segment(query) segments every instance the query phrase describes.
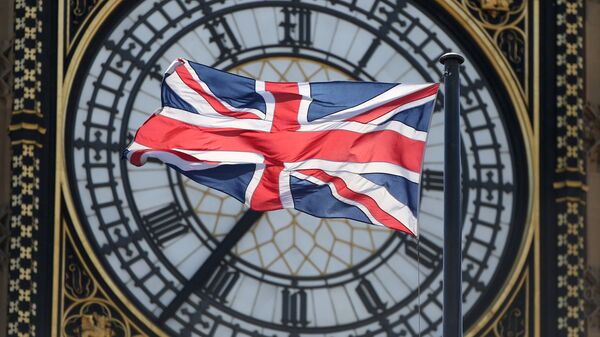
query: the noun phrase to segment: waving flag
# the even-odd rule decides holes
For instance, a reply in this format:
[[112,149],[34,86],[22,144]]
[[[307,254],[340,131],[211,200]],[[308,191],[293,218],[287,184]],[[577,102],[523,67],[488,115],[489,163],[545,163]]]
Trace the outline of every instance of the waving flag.
[[255,210],[262,211],[291,208],[319,217],[341,217],[389,227],[417,235],[417,217],[420,175],[427,132],[439,84],[408,85],[389,83],[357,82],[265,82],[228,73],[178,58],[167,70],[162,85],[162,106],[140,127],[125,154],[133,165],[140,166],[150,157],[160,160],[196,182],[227,193]]

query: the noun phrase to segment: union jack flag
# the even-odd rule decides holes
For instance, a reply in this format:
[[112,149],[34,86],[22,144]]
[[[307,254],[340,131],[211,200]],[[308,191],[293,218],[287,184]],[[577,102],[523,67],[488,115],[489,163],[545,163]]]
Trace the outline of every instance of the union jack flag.
[[347,218],[392,228],[416,235],[420,176],[427,132],[439,84],[406,85],[391,83],[359,82],[267,82],[235,75],[182,59],[176,59],[166,71],[161,90],[162,106],[139,128],[132,143],[123,153],[133,165],[140,166],[149,158],[156,158],[198,183],[225,192],[255,210],[262,211],[291,208],[319,217]]

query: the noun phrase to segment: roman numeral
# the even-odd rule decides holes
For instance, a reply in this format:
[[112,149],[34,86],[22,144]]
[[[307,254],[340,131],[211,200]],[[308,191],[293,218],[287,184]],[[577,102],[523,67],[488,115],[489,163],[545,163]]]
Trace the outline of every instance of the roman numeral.
[[370,60],[374,53],[381,43],[381,40],[378,38],[374,38],[369,47],[362,57],[359,61],[358,63],[358,67],[355,68],[354,73],[355,76],[359,75],[361,70],[364,69],[368,62]]
[[220,53],[218,57],[219,60],[225,59],[231,57],[232,61],[237,61],[236,57],[231,55],[237,50],[242,49],[238,41],[226,19],[222,17],[216,17],[216,18],[206,23],[206,27],[209,31],[211,35],[209,42],[216,44]]
[[[355,76],[359,76],[362,71],[366,66],[374,54],[377,49],[381,44],[381,36],[385,36],[389,31],[394,21],[398,21],[398,15],[394,9],[386,10],[384,6],[380,6],[380,1],[376,1],[372,6],[368,16],[374,17],[374,13],[378,8],[378,11],[386,16],[386,20],[379,28],[379,32],[378,37],[374,38],[371,43],[369,47],[363,55],[359,61],[356,68],[354,69],[353,74]],[[398,9],[403,7],[407,4],[402,4],[403,1],[398,1]]]
[[285,325],[297,327],[298,326],[304,326],[308,325],[307,316],[307,299],[306,294],[304,290],[299,290],[293,293],[289,289],[285,288],[282,292],[283,299],[282,302],[283,307],[282,310],[282,323]]
[[443,171],[436,171],[427,169],[423,171],[421,180],[422,188],[427,190],[444,191],[444,186]]
[[362,279],[361,281],[355,289],[361,301],[365,307],[368,312],[373,315],[377,314],[386,309],[387,303],[383,302],[377,293],[370,281],[366,279]]
[[184,215],[180,212],[178,207],[173,202],[164,207],[142,217],[142,219],[146,229],[151,237],[159,246],[164,247],[164,244],[188,232],[189,228],[184,224],[183,219]]
[[[220,264],[225,255],[229,252],[260,217],[262,213],[250,210],[248,210],[213,251],[213,253],[206,259],[202,265],[190,279],[171,302],[159,316],[158,322],[165,323],[168,318],[175,314],[177,310],[195,290],[206,284],[215,270]],[[224,290],[228,287],[225,285],[238,279],[235,279],[224,282]]]
[[240,276],[238,271],[228,271],[226,266],[221,265],[215,272],[212,278],[206,287],[207,292],[209,292],[212,297],[223,303],[227,303],[226,298],[230,292],[233,288]]
[[284,20],[278,25],[283,28],[283,38],[280,43],[294,46],[294,50],[297,51],[298,46],[309,46],[312,44],[311,31],[311,11],[305,8],[285,7],[281,10],[284,16]]
[[[419,243],[415,240],[406,239],[405,244],[405,254],[427,268],[432,269],[441,262],[442,249],[434,243],[425,237],[421,237]],[[420,244],[420,247],[417,245]]]
[[[108,163],[104,162],[94,163],[86,162],[81,166],[86,169],[101,168],[105,168],[112,169],[116,166],[112,163]],[[91,207],[94,208],[94,206]]]

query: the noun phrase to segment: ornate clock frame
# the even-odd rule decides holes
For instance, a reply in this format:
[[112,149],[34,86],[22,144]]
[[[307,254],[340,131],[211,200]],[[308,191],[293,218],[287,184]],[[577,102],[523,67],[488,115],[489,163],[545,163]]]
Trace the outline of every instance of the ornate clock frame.
[[[529,224],[511,275],[488,311],[467,332],[467,336],[499,336],[511,333],[524,336],[584,335],[584,326],[580,317],[583,310],[579,277],[583,270],[585,251],[583,240],[585,228],[585,155],[579,142],[583,104],[583,1],[555,0],[556,8],[536,1],[512,1],[520,5],[504,7],[503,2],[480,0],[440,0],[436,3],[449,14],[449,19],[467,31],[471,39],[495,65],[494,71],[504,82],[523,125],[529,126],[522,131],[529,145],[531,188],[533,196]],[[66,335],[66,331],[101,333],[111,329],[133,336],[152,333],[133,308],[120,308],[107,290],[106,280],[99,279],[92,271],[92,258],[80,250],[69,215],[70,202],[63,191],[65,175],[61,122],[64,117],[69,91],[74,83],[74,74],[87,45],[120,1],[62,0],[53,3],[30,0],[17,0],[15,8],[15,54],[13,114],[10,127],[12,152],[12,196],[10,229],[10,268],[8,336],[49,335]],[[557,97],[555,102],[542,97]],[[539,169],[553,166],[553,171]]]

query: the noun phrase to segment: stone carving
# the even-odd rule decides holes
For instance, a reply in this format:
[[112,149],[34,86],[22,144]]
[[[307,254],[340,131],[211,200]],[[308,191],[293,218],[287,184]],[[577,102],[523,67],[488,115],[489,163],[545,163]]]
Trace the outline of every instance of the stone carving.
[[591,163],[596,165],[596,170],[600,172],[600,105],[593,105],[589,102],[585,107],[583,113],[583,131],[584,135],[583,139],[584,145],[584,149],[588,154]]
[[584,291],[583,293],[585,301],[584,308],[584,313],[590,327],[594,329],[600,329],[600,270],[594,269],[588,267],[584,275]]

